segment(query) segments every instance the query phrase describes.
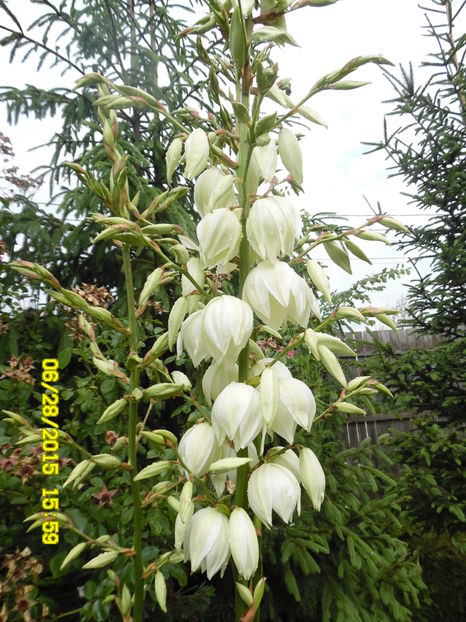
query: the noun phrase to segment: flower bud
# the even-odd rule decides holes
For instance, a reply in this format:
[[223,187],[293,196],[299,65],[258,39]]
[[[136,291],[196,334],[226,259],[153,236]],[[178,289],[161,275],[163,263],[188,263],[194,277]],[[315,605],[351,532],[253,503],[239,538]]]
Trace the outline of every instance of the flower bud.
[[176,244],[171,246],[169,250],[170,254],[174,257],[176,264],[181,265],[186,264],[189,259],[189,254],[187,248],[182,244]]
[[173,173],[179,163],[183,144],[181,138],[175,138],[170,145],[166,153],[166,176],[168,184],[170,184]]
[[158,475],[166,469],[170,467],[171,463],[167,460],[163,460],[151,464],[141,470],[137,474],[134,478],[134,481],[138,481],[152,477]]
[[165,579],[162,572],[160,570],[156,572],[155,579],[155,592],[157,601],[162,611],[167,612],[166,600],[167,596],[167,589]]
[[249,385],[242,383],[233,382],[226,387],[215,400],[212,410],[212,423],[216,438],[220,444],[226,437],[233,442],[236,451],[247,447],[256,437],[260,432],[263,425],[263,419],[260,407],[260,400],[258,391]]
[[240,507],[236,507],[232,512],[229,519],[229,539],[231,554],[240,577],[249,580],[257,570],[259,558],[259,550],[257,536],[253,523],[245,510]]
[[193,426],[185,432],[180,440],[179,447],[179,453],[184,465],[188,468],[190,472],[197,476],[203,475],[208,469],[211,463],[215,461],[218,457],[220,452],[218,445],[215,440],[213,429],[210,423],[204,422]]
[[176,300],[171,309],[168,320],[168,346],[171,351],[173,346],[177,341],[178,334],[188,309],[188,300],[183,296]]
[[93,569],[102,568],[116,560],[118,556],[118,551],[107,551],[98,555],[82,566],[82,569]]
[[319,511],[324,498],[325,488],[325,474],[316,456],[312,450],[308,448],[303,448],[300,453],[299,462],[302,484],[309,496],[315,509]]
[[198,175],[207,167],[209,158],[209,143],[205,132],[201,128],[197,128],[191,133],[186,141],[185,147],[186,163],[184,175],[186,178],[191,180]]
[[275,175],[277,164],[277,148],[274,140],[272,138],[265,146],[256,146],[253,151],[252,156],[256,161],[262,178],[265,182],[270,183]]
[[122,399],[117,400],[107,407],[104,412],[100,418],[97,422],[97,424],[101,424],[107,422],[115,417],[124,409],[127,404],[126,400],[122,398]]
[[93,456],[92,456],[91,460],[99,467],[105,470],[111,470],[116,468],[120,466],[120,460],[115,456],[108,454],[98,454]]
[[331,298],[330,291],[330,287],[328,279],[323,269],[317,261],[311,259],[307,259],[306,264],[307,270],[310,277],[315,286],[324,296],[330,305],[332,303]]
[[149,299],[149,297],[155,293],[159,287],[163,272],[162,268],[158,268],[151,272],[148,276],[141,292],[139,299],[139,306],[146,304]]
[[222,208],[231,208],[234,204],[234,196],[233,185],[234,179],[233,175],[226,175],[219,169],[215,167],[211,167],[202,173],[197,180],[194,187],[194,199],[196,208],[200,215],[203,217],[217,209]]
[[320,359],[329,372],[331,373],[342,386],[346,387],[347,384],[345,376],[340,364],[334,353],[327,347],[323,345],[319,345],[318,350]]
[[229,210],[225,208],[219,208],[203,218],[197,227],[197,235],[199,240],[201,252],[201,260],[203,264],[209,268],[225,264],[238,254],[242,233],[241,225],[236,216]]
[[174,382],[175,383],[181,386],[182,386],[184,391],[189,391],[192,385],[188,377],[183,372],[177,371],[173,371],[171,375]]
[[229,534],[229,527],[228,518],[221,512],[213,508],[207,507],[195,513],[190,523],[184,543],[185,561],[190,560],[192,572],[199,569],[207,574],[209,580],[220,570],[222,577],[230,557]]
[[194,512],[194,503],[191,501],[187,506],[187,507],[185,512],[183,516],[180,511],[177,516],[175,522],[175,549],[179,550],[182,546],[184,540],[191,520]]
[[294,244],[302,225],[298,209],[289,201],[282,197],[271,196],[267,198],[255,201],[250,210],[246,225],[247,236],[252,248],[261,259],[273,261],[281,255],[292,255]]
[[282,161],[285,167],[297,184],[301,185],[303,181],[303,162],[301,149],[298,141],[293,133],[287,128],[283,128],[280,132],[278,142],[278,150]]
[[290,523],[296,506],[300,514],[300,489],[298,481],[291,471],[281,465],[270,463],[265,463],[252,472],[248,485],[248,499],[250,507],[268,529],[272,526],[272,509],[280,516],[284,522]]
[[306,283],[288,264],[278,261],[263,261],[249,273],[244,284],[243,293],[243,299],[248,303],[259,318],[266,324],[277,330],[284,325],[288,320],[305,328],[307,327],[311,310],[319,317],[319,311],[314,296]]

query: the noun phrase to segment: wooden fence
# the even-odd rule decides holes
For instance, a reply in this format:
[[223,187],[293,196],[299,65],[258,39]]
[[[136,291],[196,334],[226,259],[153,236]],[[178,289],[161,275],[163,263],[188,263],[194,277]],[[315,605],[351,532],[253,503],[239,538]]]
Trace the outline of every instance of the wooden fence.
[[[395,354],[401,354],[415,348],[430,349],[442,341],[442,337],[430,335],[419,335],[408,329],[399,329],[398,334],[391,330],[382,330],[367,332],[356,332],[351,335],[357,342],[356,351],[360,360],[371,355],[378,349],[374,342],[378,341],[383,344],[390,343]],[[392,429],[407,431],[411,428],[411,418],[415,415],[409,411],[404,413],[357,416],[351,417],[346,424],[345,437],[349,446],[357,446],[360,442],[369,437],[375,443],[378,437]]]

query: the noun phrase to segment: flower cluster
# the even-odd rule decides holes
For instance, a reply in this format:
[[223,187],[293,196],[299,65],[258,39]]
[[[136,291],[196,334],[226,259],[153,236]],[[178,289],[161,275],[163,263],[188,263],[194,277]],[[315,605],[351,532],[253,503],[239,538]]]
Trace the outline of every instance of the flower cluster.
[[[273,512],[287,524],[301,508],[301,484],[307,492],[315,509],[319,510],[324,497],[325,475],[315,454],[307,447],[295,448],[294,439],[298,426],[309,432],[316,412],[316,404],[311,389],[303,382],[293,377],[286,365],[279,360],[265,358],[253,339],[254,315],[273,333],[290,322],[307,330],[311,314],[320,318],[318,304],[308,284],[288,263],[301,232],[302,223],[298,210],[290,200],[278,194],[255,195],[262,180],[269,184],[274,177],[277,160],[277,142],[272,139],[253,148],[245,187],[250,206],[245,208],[243,191],[236,177],[217,166],[210,166],[209,143],[205,133],[197,129],[190,134],[185,146],[185,176],[194,180],[194,203],[202,218],[197,227],[198,244],[180,236],[180,242],[195,253],[185,264],[189,275],[201,286],[205,285],[205,269],[212,274],[233,273],[240,264],[239,252],[246,237],[249,259],[257,263],[244,274],[241,297],[225,294],[217,295],[204,304],[204,297],[187,276],[183,276],[182,293],[187,302],[177,304],[189,314],[180,324],[177,346],[178,355],[185,349],[196,368],[205,364],[202,382],[204,397],[210,409],[210,421],[204,417],[184,433],[177,447],[180,463],[187,480],[179,499],[172,503],[178,511],[175,527],[175,547],[182,549],[193,570],[205,571],[209,579],[219,571],[222,575],[231,557],[241,578],[250,579],[256,571],[260,560],[256,530],[246,507],[237,505],[230,511],[226,505],[196,508],[191,495],[198,479],[212,484],[217,498],[236,489],[238,466],[249,470],[244,498],[258,521],[270,529],[274,523]],[[278,141],[278,154],[298,184],[302,181],[300,147],[293,134],[282,128]],[[255,361],[246,369],[239,370],[239,356],[248,347],[255,351]],[[167,155],[167,167],[173,171],[173,152],[180,159],[181,146],[177,144]],[[289,443],[287,447],[273,446],[275,436]]]

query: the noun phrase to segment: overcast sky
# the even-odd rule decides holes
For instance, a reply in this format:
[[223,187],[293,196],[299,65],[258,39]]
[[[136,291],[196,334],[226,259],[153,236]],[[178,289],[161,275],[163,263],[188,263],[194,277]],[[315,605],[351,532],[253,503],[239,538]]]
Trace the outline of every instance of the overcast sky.
[[[372,82],[369,86],[350,92],[331,92],[319,94],[308,103],[326,120],[329,129],[315,126],[302,142],[304,157],[304,194],[299,204],[311,212],[336,212],[347,217],[351,226],[364,222],[364,215],[372,215],[364,197],[375,207],[379,200],[384,211],[397,215],[407,225],[422,223],[425,217],[416,216],[418,210],[399,193],[408,189],[399,178],[387,180],[386,165],[382,154],[362,155],[367,149],[361,142],[376,142],[382,138],[383,118],[391,106],[381,103],[393,96],[393,90],[378,67],[363,66],[351,78]],[[342,66],[350,59],[360,55],[381,54],[397,65],[412,62],[415,69],[432,49],[432,42],[422,35],[426,19],[416,0],[343,0],[327,8],[297,10],[287,18],[289,31],[300,46],[282,48],[278,56],[280,77],[292,77],[292,99],[298,101],[319,77]],[[39,122],[22,119],[18,126],[8,129],[3,109],[0,130],[11,137],[21,169],[26,172],[47,158],[44,152],[28,152],[29,148],[48,141],[59,121]],[[345,289],[354,280],[398,263],[406,264],[406,258],[393,248],[377,243],[363,245],[367,255],[375,261],[373,267],[357,259],[353,263],[353,279],[340,269],[328,263],[333,289]],[[1,84],[21,87],[26,83],[42,86],[71,86],[75,78],[70,71],[62,78],[58,72],[44,67],[38,74],[33,63],[21,65],[18,61],[10,65],[6,51],[0,48],[2,67]],[[373,304],[393,307],[405,291],[402,285],[410,278],[406,276],[403,281],[389,285],[386,290],[373,296]],[[29,23],[35,9],[27,0],[15,0],[14,7],[24,23]],[[424,81],[427,69],[415,70],[419,81]],[[315,259],[326,259],[324,251],[317,249]]]

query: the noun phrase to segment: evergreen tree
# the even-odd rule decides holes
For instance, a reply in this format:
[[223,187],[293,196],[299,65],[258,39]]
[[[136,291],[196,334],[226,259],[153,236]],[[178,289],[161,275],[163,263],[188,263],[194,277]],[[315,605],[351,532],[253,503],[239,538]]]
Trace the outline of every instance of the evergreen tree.
[[466,282],[466,97],[466,75],[464,64],[466,41],[464,34],[458,34],[455,25],[464,15],[465,3],[459,0],[431,0],[429,7],[421,7],[426,11],[427,35],[432,38],[433,50],[422,66],[432,70],[429,79],[416,86],[412,65],[408,69],[401,67],[401,75],[385,72],[396,92],[390,117],[396,118],[400,125],[395,131],[389,131],[385,124],[385,139],[375,146],[375,150],[384,150],[391,164],[392,176],[401,176],[414,190],[407,196],[430,217],[426,223],[412,228],[410,238],[403,237],[399,247],[408,250],[416,250],[420,258],[430,260],[431,272],[425,275],[418,271],[418,278],[410,285],[408,295],[409,310],[412,316],[411,325],[422,331],[445,335],[450,338],[464,336],[464,294]]
[[[50,183],[53,203],[59,203],[59,217],[30,203],[23,206],[19,214],[6,206],[0,217],[0,228],[8,233],[6,243],[11,259],[39,260],[61,276],[62,282],[68,286],[83,282],[97,282],[110,288],[120,285],[121,279],[114,253],[92,247],[90,241],[95,233],[94,224],[81,218],[99,209],[99,202],[90,192],[74,186],[69,170],[60,165],[65,159],[79,162],[98,177],[107,178],[109,166],[100,138],[96,109],[88,92],[73,89],[75,80],[94,70],[113,80],[145,89],[170,110],[190,118],[192,109],[185,107],[201,99],[206,77],[196,65],[197,51],[187,38],[177,37],[185,26],[183,18],[189,15],[189,7],[181,7],[171,0],[108,0],[104,2],[79,4],[73,0],[58,3],[42,0],[31,4],[41,6],[41,15],[26,27],[27,11],[0,1],[1,29],[4,34],[0,44],[9,48],[11,61],[22,54],[22,61],[31,64],[36,61],[38,70],[47,63],[62,70],[63,86],[47,89],[28,84],[23,88],[0,87],[0,101],[6,104],[9,122],[19,123],[25,115],[44,120],[49,115],[62,121],[56,124],[50,143],[54,148],[52,161],[39,167],[39,178]],[[129,171],[131,194],[140,193],[140,204],[148,203],[164,190],[162,181],[165,177],[164,151],[173,132],[168,126],[136,109],[130,108],[122,116],[120,130],[125,146],[131,145],[136,161]],[[175,203],[168,208],[169,218],[189,228],[192,218]],[[5,289],[17,289],[19,281],[10,271],[0,277]],[[72,227],[67,220],[78,218],[82,222]],[[19,249],[17,245],[20,231],[24,237]]]

